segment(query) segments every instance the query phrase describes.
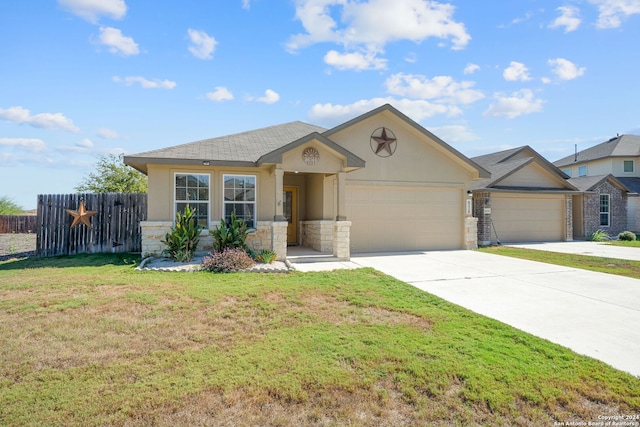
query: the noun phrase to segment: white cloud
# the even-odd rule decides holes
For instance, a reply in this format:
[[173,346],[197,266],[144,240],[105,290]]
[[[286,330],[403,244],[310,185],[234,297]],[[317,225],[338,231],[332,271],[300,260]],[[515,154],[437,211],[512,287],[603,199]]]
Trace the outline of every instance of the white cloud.
[[120,19],[124,17],[127,11],[127,7],[124,0],[58,0],[58,2],[63,8],[76,15],[92,23],[97,23],[99,17],[102,15],[115,19]]
[[176,87],[176,82],[168,80],[161,80],[157,79],[153,80],[149,80],[143,77],[139,76],[129,76],[122,78],[118,76],[115,76],[111,79],[115,82],[122,83],[128,86],[138,83],[142,88],[149,89],[157,88],[170,90]]
[[602,29],[616,28],[620,26],[622,22],[622,20],[633,14],[640,14],[640,0],[589,0],[590,3],[596,5],[599,11],[599,16],[595,27]]
[[77,142],[72,146],[62,146],[56,147],[57,151],[65,152],[84,153],[89,153],[93,151],[94,146],[93,142],[89,139],[86,138]]
[[39,139],[27,138],[0,138],[0,147],[9,147],[13,149],[17,148],[36,153],[46,151],[46,146],[45,142]]
[[292,36],[287,44],[287,49],[293,52],[314,44],[327,42],[343,45],[346,51],[366,52],[374,57],[384,51],[384,46],[388,43],[400,40],[408,40],[418,43],[431,37],[451,41],[453,49],[463,49],[471,39],[463,23],[455,21],[453,17],[455,9],[452,5],[431,0],[373,0],[366,2],[351,0],[296,0],[296,17],[302,24],[306,32]]
[[214,51],[217,44],[216,40],[203,31],[188,29],[188,33],[191,44],[188,49],[194,56],[200,59],[212,59],[212,55]]
[[452,125],[448,126],[434,127],[429,129],[440,138],[445,141],[449,143],[457,143],[474,141],[480,138],[476,135],[465,126],[459,125]]
[[106,139],[123,139],[123,135],[122,137],[117,131],[106,128],[101,128],[97,130],[96,134],[100,137]]
[[522,90],[512,93],[509,97],[499,93],[494,95],[496,102],[490,105],[488,109],[483,114],[484,117],[505,117],[511,119],[519,116],[523,114],[527,114],[542,111],[542,106],[545,101],[540,99],[536,99],[533,93],[530,89],[520,89]]
[[481,92],[472,88],[476,83],[468,81],[456,82],[451,76],[437,76],[431,79],[425,76],[416,74],[411,74],[397,73],[389,77],[385,83],[388,93],[395,95],[413,98],[434,100],[439,103],[464,104],[469,104],[485,97]]
[[279,101],[280,97],[280,95],[274,91],[268,88],[265,92],[265,96],[257,98],[256,101],[268,104],[273,104]]
[[79,128],[74,125],[72,121],[61,113],[42,113],[34,115],[31,115],[29,110],[20,106],[16,106],[5,109],[0,109],[0,119],[19,124],[27,124],[34,127],[48,129],[58,129],[76,133],[80,131]]
[[310,118],[326,123],[340,123],[388,103],[393,105],[405,114],[416,121],[420,121],[438,114],[446,114],[450,116],[455,116],[462,113],[460,109],[454,106],[448,106],[433,103],[423,100],[397,99],[393,97],[387,97],[383,98],[375,98],[367,100],[361,100],[351,104],[346,105],[322,104],[317,104],[312,107],[309,113]]
[[334,50],[331,50],[324,56],[324,62],[340,70],[352,70],[359,71],[371,69],[386,69],[387,60],[376,57],[375,53],[370,52],[364,53],[346,53],[342,54]]
[[137,55],[139,52],[138,44],[130,37],[123,36],[121,30],[110,27],[100,27],[99,43],[108,46],[110,52],[114,54],[121,54],[126,56],[133,55]]
[[522,63],[514,61],[511,61],[509,67],[504,70],[503,75],[504,79],[508,81],[527,81],[532,79],[528,74],[528,70],[526,66]]
[[466,75],[472,74],[479,70],[480,70],[480,66],[476,64],[472,63],[468,63],[462,72]]
[[555,9],[560,12],[560,16],[555,19],[553,23],[548,26],[551,28],[557,28],[564,27],[566,33],[576,30],[582,22],[579,17],[579,9],[574,6],[562,6]]
[[250,0],[242,0],[242,8],[247,10],[250,9]]
[[549,59],[548,64],[552,67],[552,73],[559,77],[562,80],[570,80],[574,79],[583,75],[586,70],[586,67],[579,67],[575,64],[568,60],[563,58],[558,58],[554,59]]
[[229,100],[233,100],[234,98],[233,94],[225,87],[217,86],[214,91],[206,94],[207,98],[213,101],[217,101],[219,102]]

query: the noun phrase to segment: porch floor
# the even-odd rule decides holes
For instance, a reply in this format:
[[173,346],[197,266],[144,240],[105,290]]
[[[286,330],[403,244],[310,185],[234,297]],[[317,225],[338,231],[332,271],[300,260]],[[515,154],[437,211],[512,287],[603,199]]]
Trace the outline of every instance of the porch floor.
[[299,246],[287,246],[287,260],[291,263],[302,263],[325,262],[335,262],[339,260],[329,252],[321,252],[308,247],[297,245]]

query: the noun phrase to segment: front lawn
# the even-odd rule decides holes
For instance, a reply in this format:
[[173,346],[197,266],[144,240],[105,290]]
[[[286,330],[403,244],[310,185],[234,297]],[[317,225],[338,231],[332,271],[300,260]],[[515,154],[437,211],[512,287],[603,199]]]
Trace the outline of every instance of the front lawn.
[[456,306],[371,269],[313,273],[264,274],[233,274],[136,272],[128,256],[79,256],[53,259],[13,261],[0,264],[0,425],[54,425],[77,426],[127,425],[366,425],[551,425],[555,422],[598,422],[598,416],[640,413],[640,379],[551,343]]

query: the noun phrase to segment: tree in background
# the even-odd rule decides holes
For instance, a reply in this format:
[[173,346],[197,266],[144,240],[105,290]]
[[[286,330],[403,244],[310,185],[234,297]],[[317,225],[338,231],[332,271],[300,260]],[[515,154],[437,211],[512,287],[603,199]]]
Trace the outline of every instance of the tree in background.
[[118,155],[110,154],[106,156],[100,156],[96,164],[95,172],[90,173],[75,189],[78,192],[109,193],[109,192],[122,193],[147,193],[147,177],[143,174],[132,168],[124,164],[123,155]]
[[0,199],[0,215],[20,215],[24,213],[23,208],[18,205],[11,199],[7,196],[2,196]]

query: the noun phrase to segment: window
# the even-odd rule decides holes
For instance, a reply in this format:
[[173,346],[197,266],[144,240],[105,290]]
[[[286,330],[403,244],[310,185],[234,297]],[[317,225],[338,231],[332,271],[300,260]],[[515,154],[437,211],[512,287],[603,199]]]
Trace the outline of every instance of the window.
[[571,176],[571,169],[563,169],[562,172],[569,176],[570,178]]
[[624,160],[623,163],[623,171],[627,173],[630,173],[634,172],[634,161],[632,160]]
[[195,218],[199,227],[205,229],[209,229],[209,186],[210,178],[208,174],[197,174],[175,173],[175,212],[183,212],[187,204],[195,213]]
[[223,216],[226,221],[230,221],[232,213],[246,222],[248,228],[256,228],[256,177],[244,175],[224,175],[223,182]]
[[606,194],[600,194],[600,226],[604,226],[608,227],[610,224],[610,195]]
[[579,176],[586,176],[587,174],[587,166],[579,166],[578,173]]

